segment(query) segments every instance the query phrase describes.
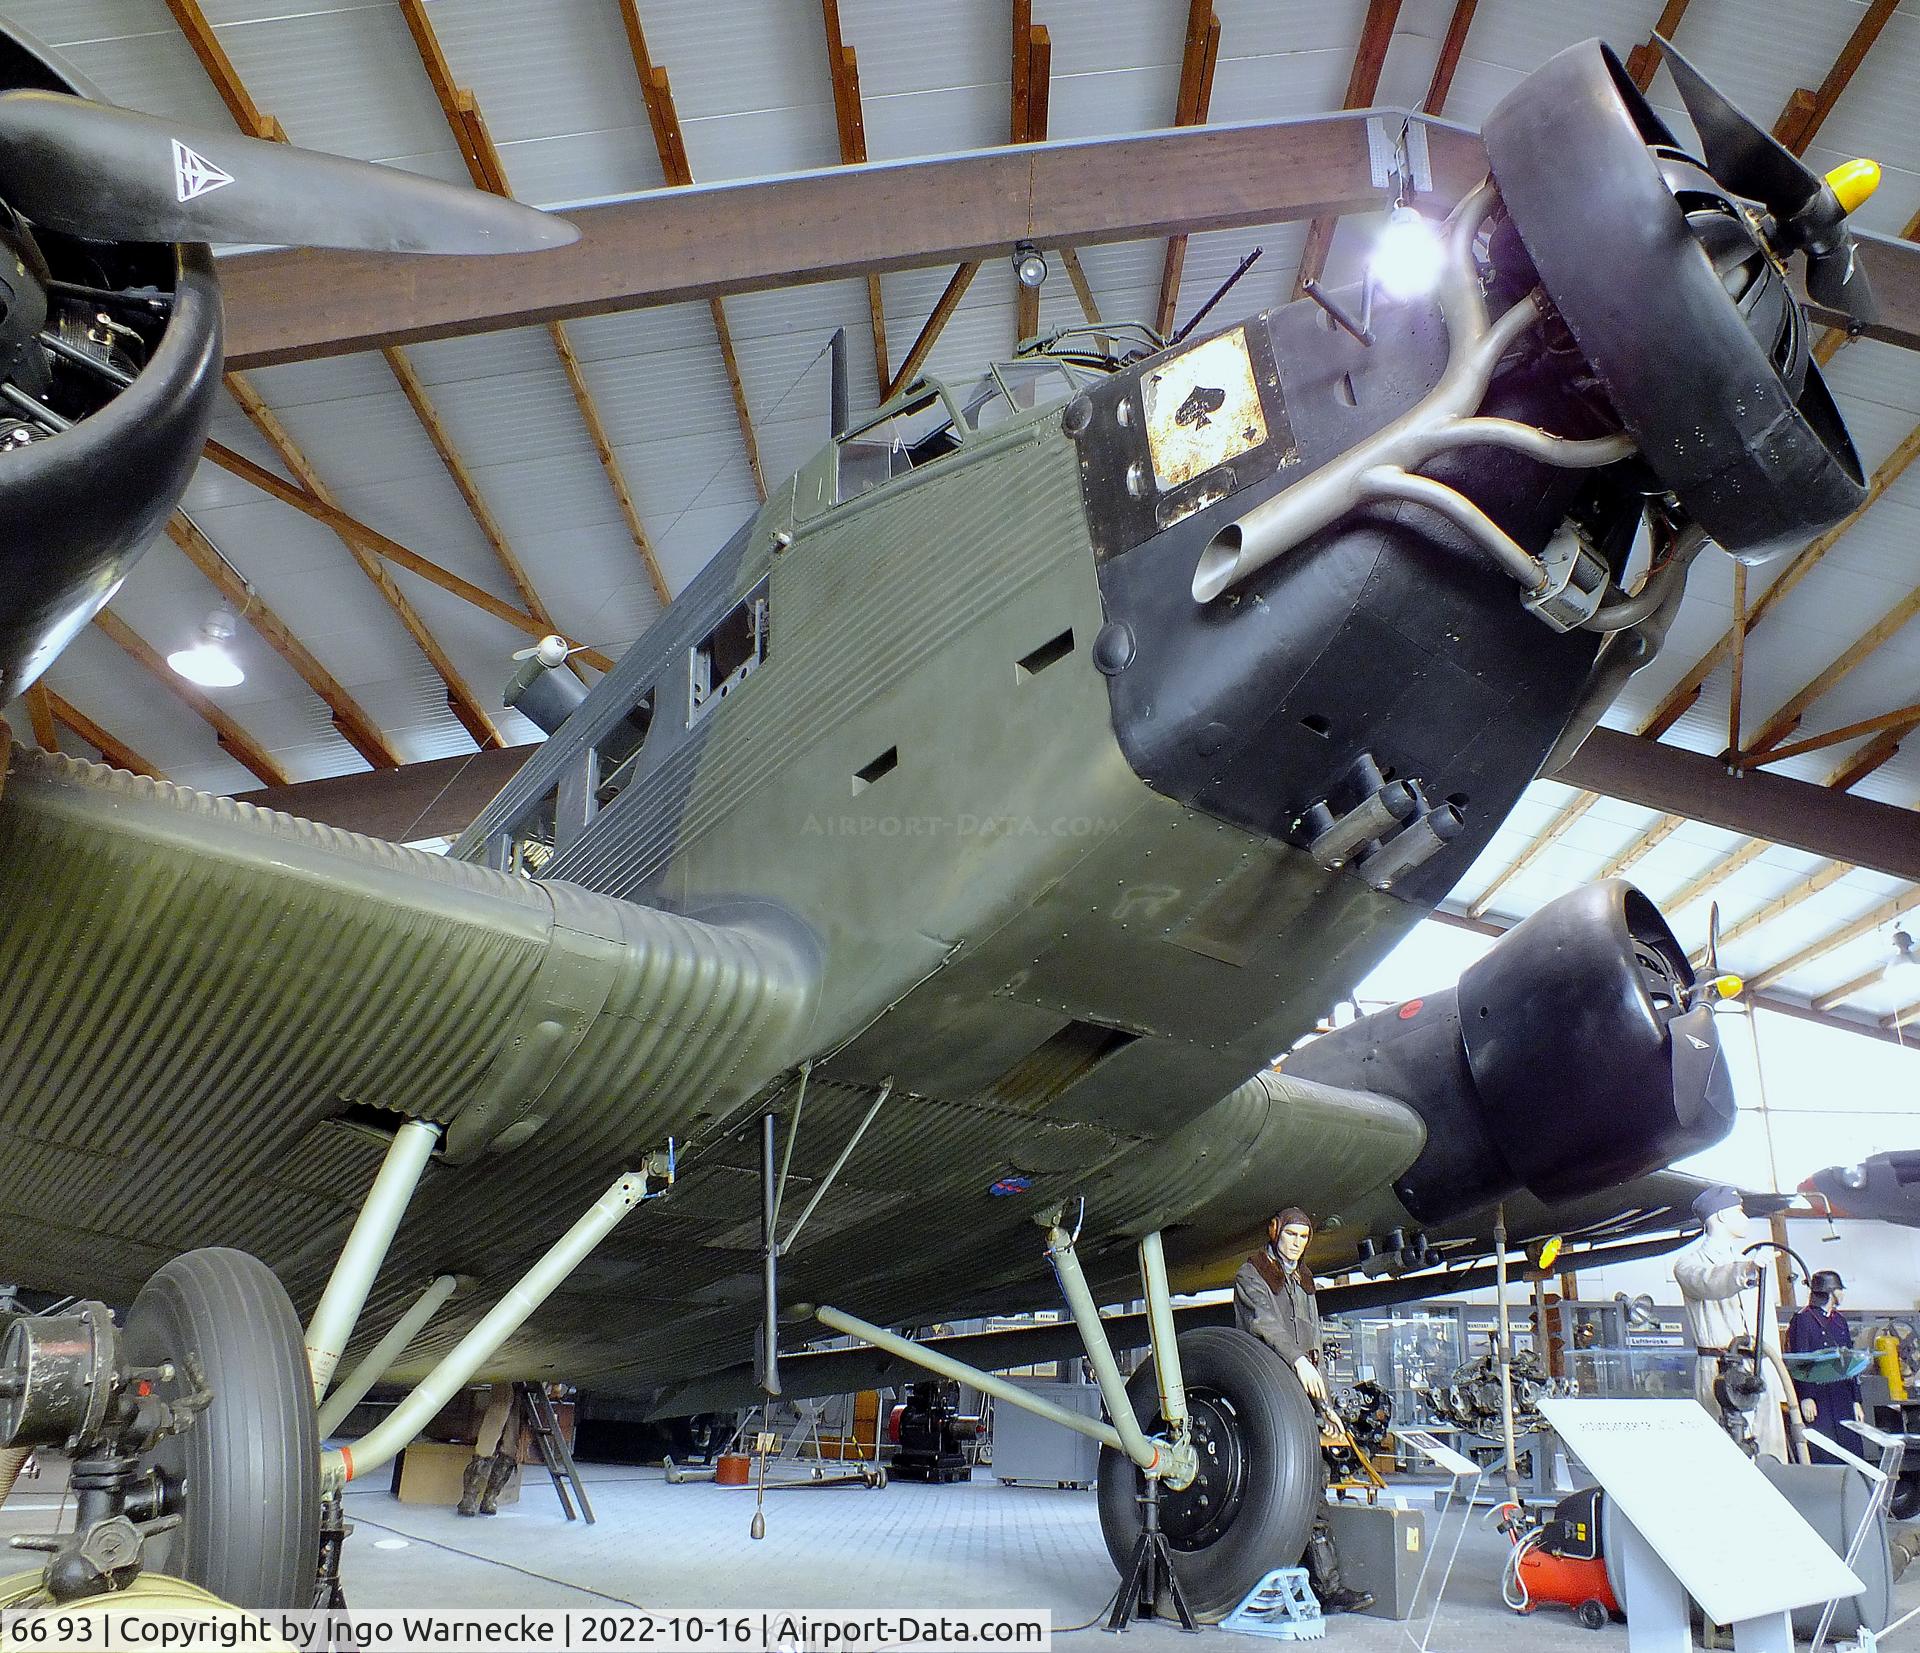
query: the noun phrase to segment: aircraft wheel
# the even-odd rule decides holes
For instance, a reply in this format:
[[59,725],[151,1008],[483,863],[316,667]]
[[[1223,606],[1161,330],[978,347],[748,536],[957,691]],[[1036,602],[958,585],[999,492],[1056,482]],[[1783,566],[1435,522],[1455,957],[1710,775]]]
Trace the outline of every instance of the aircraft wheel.
[[1920,1477],[1903,1475],[1894,1483],[1889,1500],[1889,1512],[1892,1518],[1899,1521],[1912,1521],[1920,1512]]
[[[1302,1386],[1269,1347],[1238,1329],[1208,1326],[1179,1337],[1179,1351],[1200,1475],[1186,1490],[1161,1490],[1160,1521],[1174,1556],[1174,1568],[1190,1609],[1200,1618],[1217,1619],[1232,1609],[1270,1568],[1299,1560],[1324,1493],[1318,1427]],[[1103,1535],[1116,1568],[1127,1568],[1142,1525],[1143,1475],[1118,1449],[1103,1447],[1099,1456],[1098,1501]],[[1132,1376],[1127,1391],[1136,1417],[1149,1434],[1164,1430],[1151,1359]]]
[[150,1457],[173,1489],[168,1505],[183,1517],[180,1527],[148,1544],[147,1566],[197,1585],[226,1602],[251,1610],[310,1607],[319,1555],[319,1442],[302,1327],[278,1278],[259,1260],[235,1249],[211,1248],[188,1252],[160,1267],[141,1290],[127,1318],[126,1347],[137,1365],[175,1364],[176,1375],[162,1392],[178,1394],[191,1388],[183,1362],[194,1357],[214,1400],[181,1434],[162,1440]]

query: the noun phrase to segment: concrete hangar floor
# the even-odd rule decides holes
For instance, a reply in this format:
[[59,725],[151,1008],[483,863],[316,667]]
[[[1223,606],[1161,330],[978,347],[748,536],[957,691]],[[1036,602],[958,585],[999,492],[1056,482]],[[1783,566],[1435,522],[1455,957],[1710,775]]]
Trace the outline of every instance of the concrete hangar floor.
[[[942,1487],[894,1481],[878,1493],[855,1487],[768,1492],[766,1539],[749,1538],[753,1491],[698,1482],[669,1486],[658,1466],[581,1464],[598,1521],[591,1527],[565,1520],[542,1475],[526,1477],[519,1500],[491,1518],[462,1519],[449,1508],[399,1503],[382,1484],[350,1489],[346,1511],[356,1530],[345,1551],[344,1582],[350,1607],[452,1606],[493,1608],[908,1607],[1030,1606],[1049,1609],[1066,1645],[1100,1646],[1114,1572],[1101,1540],[1093,1492],[999,1485],[983,1467],[969,1484]],[[1549,1607],[1523,1618],[1502,1606],[1498,1587],[1507,1544],[1481,1509],[1468,1530],[1430,1644],[1437,1649],[1597,1652],[1626,1645],[1624,1626],[1587,1632],[1564,1610]],[[64,1494],[64,1465],[55,1462],[38,1479],[22,1481],[0,1513],[0,1540],[45,1526]],[[1329,1620],[1326,1644],[1380,1652],[1405,1645],[1406,1624],[1362,1614]],[[1136,1623],[1123,1645],[1140,1653],[1193,1645],[1175,1623]],[[1895,1588],[1896,1614],[1920,1605],[1920,1568]],[[1200,1633],[1233,1649],[1255,1649],[1261,1642],[1208,1627]],[[1431,1489],[1410,1478],[1394,1481],[1395,1493],[1424,1499]]]

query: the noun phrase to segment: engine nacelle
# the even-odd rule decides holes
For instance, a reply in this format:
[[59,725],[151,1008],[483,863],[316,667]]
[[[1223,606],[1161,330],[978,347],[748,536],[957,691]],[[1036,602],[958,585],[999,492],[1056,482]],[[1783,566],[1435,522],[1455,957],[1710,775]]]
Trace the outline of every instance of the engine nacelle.
[[1735,1103],[1710,1007],[1694,1001],[1695,977],[1687,956],[1653,903],[1629,883],[1616,879],[1578,889],[1551,902],[1505,935],[1452,989],[1363,1018],[1289,1055],[1284,1068],[1292,1076],[1397,1098],[1415,1109],[1427,1124],[1427,1145],[1394,1188],[1405,1208],[1422,1222],[1441,1222],[1524,1188],[1545,1201],[1563,1200],[1612,1187],[1709,1146],[1727,1134]]

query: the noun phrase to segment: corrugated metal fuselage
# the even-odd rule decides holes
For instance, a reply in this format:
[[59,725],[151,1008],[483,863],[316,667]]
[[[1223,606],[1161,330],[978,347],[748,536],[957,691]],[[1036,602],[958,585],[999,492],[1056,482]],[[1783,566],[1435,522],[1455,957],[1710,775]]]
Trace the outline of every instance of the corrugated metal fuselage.
[[[671,1135],[683,1146],[680,1184],[624,1225],[498,1358],[499,1370],[635,1391],[742,1359],[755,1313],[759,1198],[752,1121],[767,1100],[789,1109],[799,1063],[814,1062],[789,1201],[803,1201],[884,1082],[893,1092],[784,1270],[789,1301],[835,1301],[875,1319],[920,1321],[1048,1301],[1034,1214],[1083,1195],[1095,1277],[1122,1278],[1133,1234],[1165,1226],[1174,1262],[1194,1276],[1233,1253],[1265,1210],[1299,1199],[1363,1232],[1405,1221],[1389,1189],[1424,1137],[1413,1111],[1392,1102],[1357,1111],[1251,1079],[1420,917],[1424,907],[1315,865],[1276,817],[1264,832],[1147,782],[1116,731],[1116,701],[1093,648],[1119,600],[1113,569],[1155,555],[1185,584],[1184,545],[1233,500],[1118,558],[1094,545],[1084,453],[1054,411],[1010,424],[841,504],[833,448],[776,494],[483,815],[462,848],[495,861],[536,822],[538,880],[479,865],[429,873],[417,859],[165,788],[17,759],[0,807],[0,978],[46,989],[0,1032],[0,1129],[45,1172],[5,1178],[0,1276],[123,1297],[165,1253],[204,1242],[249,1245],[310,1305],[379,1152],[368,1109],[443,1119],[450,1151],[422,1186],[362,1328],[376,1336],[429,1273],[452,1269],[482,1282],[408,1353],[406,1370],[424,1367],[618,1170]],[[1317,463],[1312,397],[1351,406],[1352,384],[1322,373],[1289,387],[1301,439],[1286,463]],[[1517,794],[1552,734],[1550,705],[1500,785]],[[498,956],[488,976],[453,930],[460,901],[486,908],[470,946]],[[1365,571],[1393,560],[1384,545],[1334,547]],[[1239,484],[1249,499],[1291,480],[1273,463]],[[1559,693],[1581,667],[1563,646],[1544,673]],[[1475,569],[1491,603],[1516,610],[1510,587]],[[1288,656],[1297,678],[1322,652],[1310,638]],[[742,648],[751,666],[717,688]]]

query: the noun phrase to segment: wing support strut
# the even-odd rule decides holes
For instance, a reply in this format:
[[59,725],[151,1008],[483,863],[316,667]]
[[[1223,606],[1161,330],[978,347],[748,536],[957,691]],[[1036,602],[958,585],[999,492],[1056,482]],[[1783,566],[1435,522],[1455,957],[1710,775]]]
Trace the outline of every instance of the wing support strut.
[[1095,1301],[1078,1262],[1073,1237],[1059,1225],[1057,1211],[1047,1218],[1048,1252],[1095,1374],[1110,1422],[1069,1411],[1010,1379],[942,1353],[828,1305],[816,1309],[816,1317],[829,1328],[1088,1437],[1123,1454],[1153,1482],[1163,1482],[1177,1490],[1191,1484],[1197,1472],[1196,1454],[1187,1433],[1185,1400],[1159,1233],[1150,1234],[1141,1243],[1142,1276],[1161,1397],[1170,1426],[1169,1435],[1148,1437],[1136,1418]]
[[762,1220],[763,1306],[762,1323],[757,1335],[756,1373],[759,1386],[769,1400],[782,1396],[778,1362],[778,1261],[792,1251],[804,1226],[829,1191],[895,1087],[893,1077],[889,1076],[783,1240],[778,1237],[778,1222],[800,1126],[812,1065],[810,1060],[800,1066],[798,1088],[785,1147],[777,1174],[774,1167],[776,1147],[776,1120],[771,1110],[762,1118]]
[[305,1339],[316,1404],[322,1401],[409,1203],[441,1134],[440,1126],[427,1120],[410,1119],[397,1130],[307,1328]]
[[623,1174],[549,1249],[374,1430],[351,1446],[322,1453],[320,1478],[323,1496],[336,1496],[350,1480],[387,1465],[458,1391],[465,1386],[611,1231],[636,1207],[651,1196],[647,1184],[652,1175],[671,1182],[670,1153],[665,1150],[649,1156],[642,1170]]

